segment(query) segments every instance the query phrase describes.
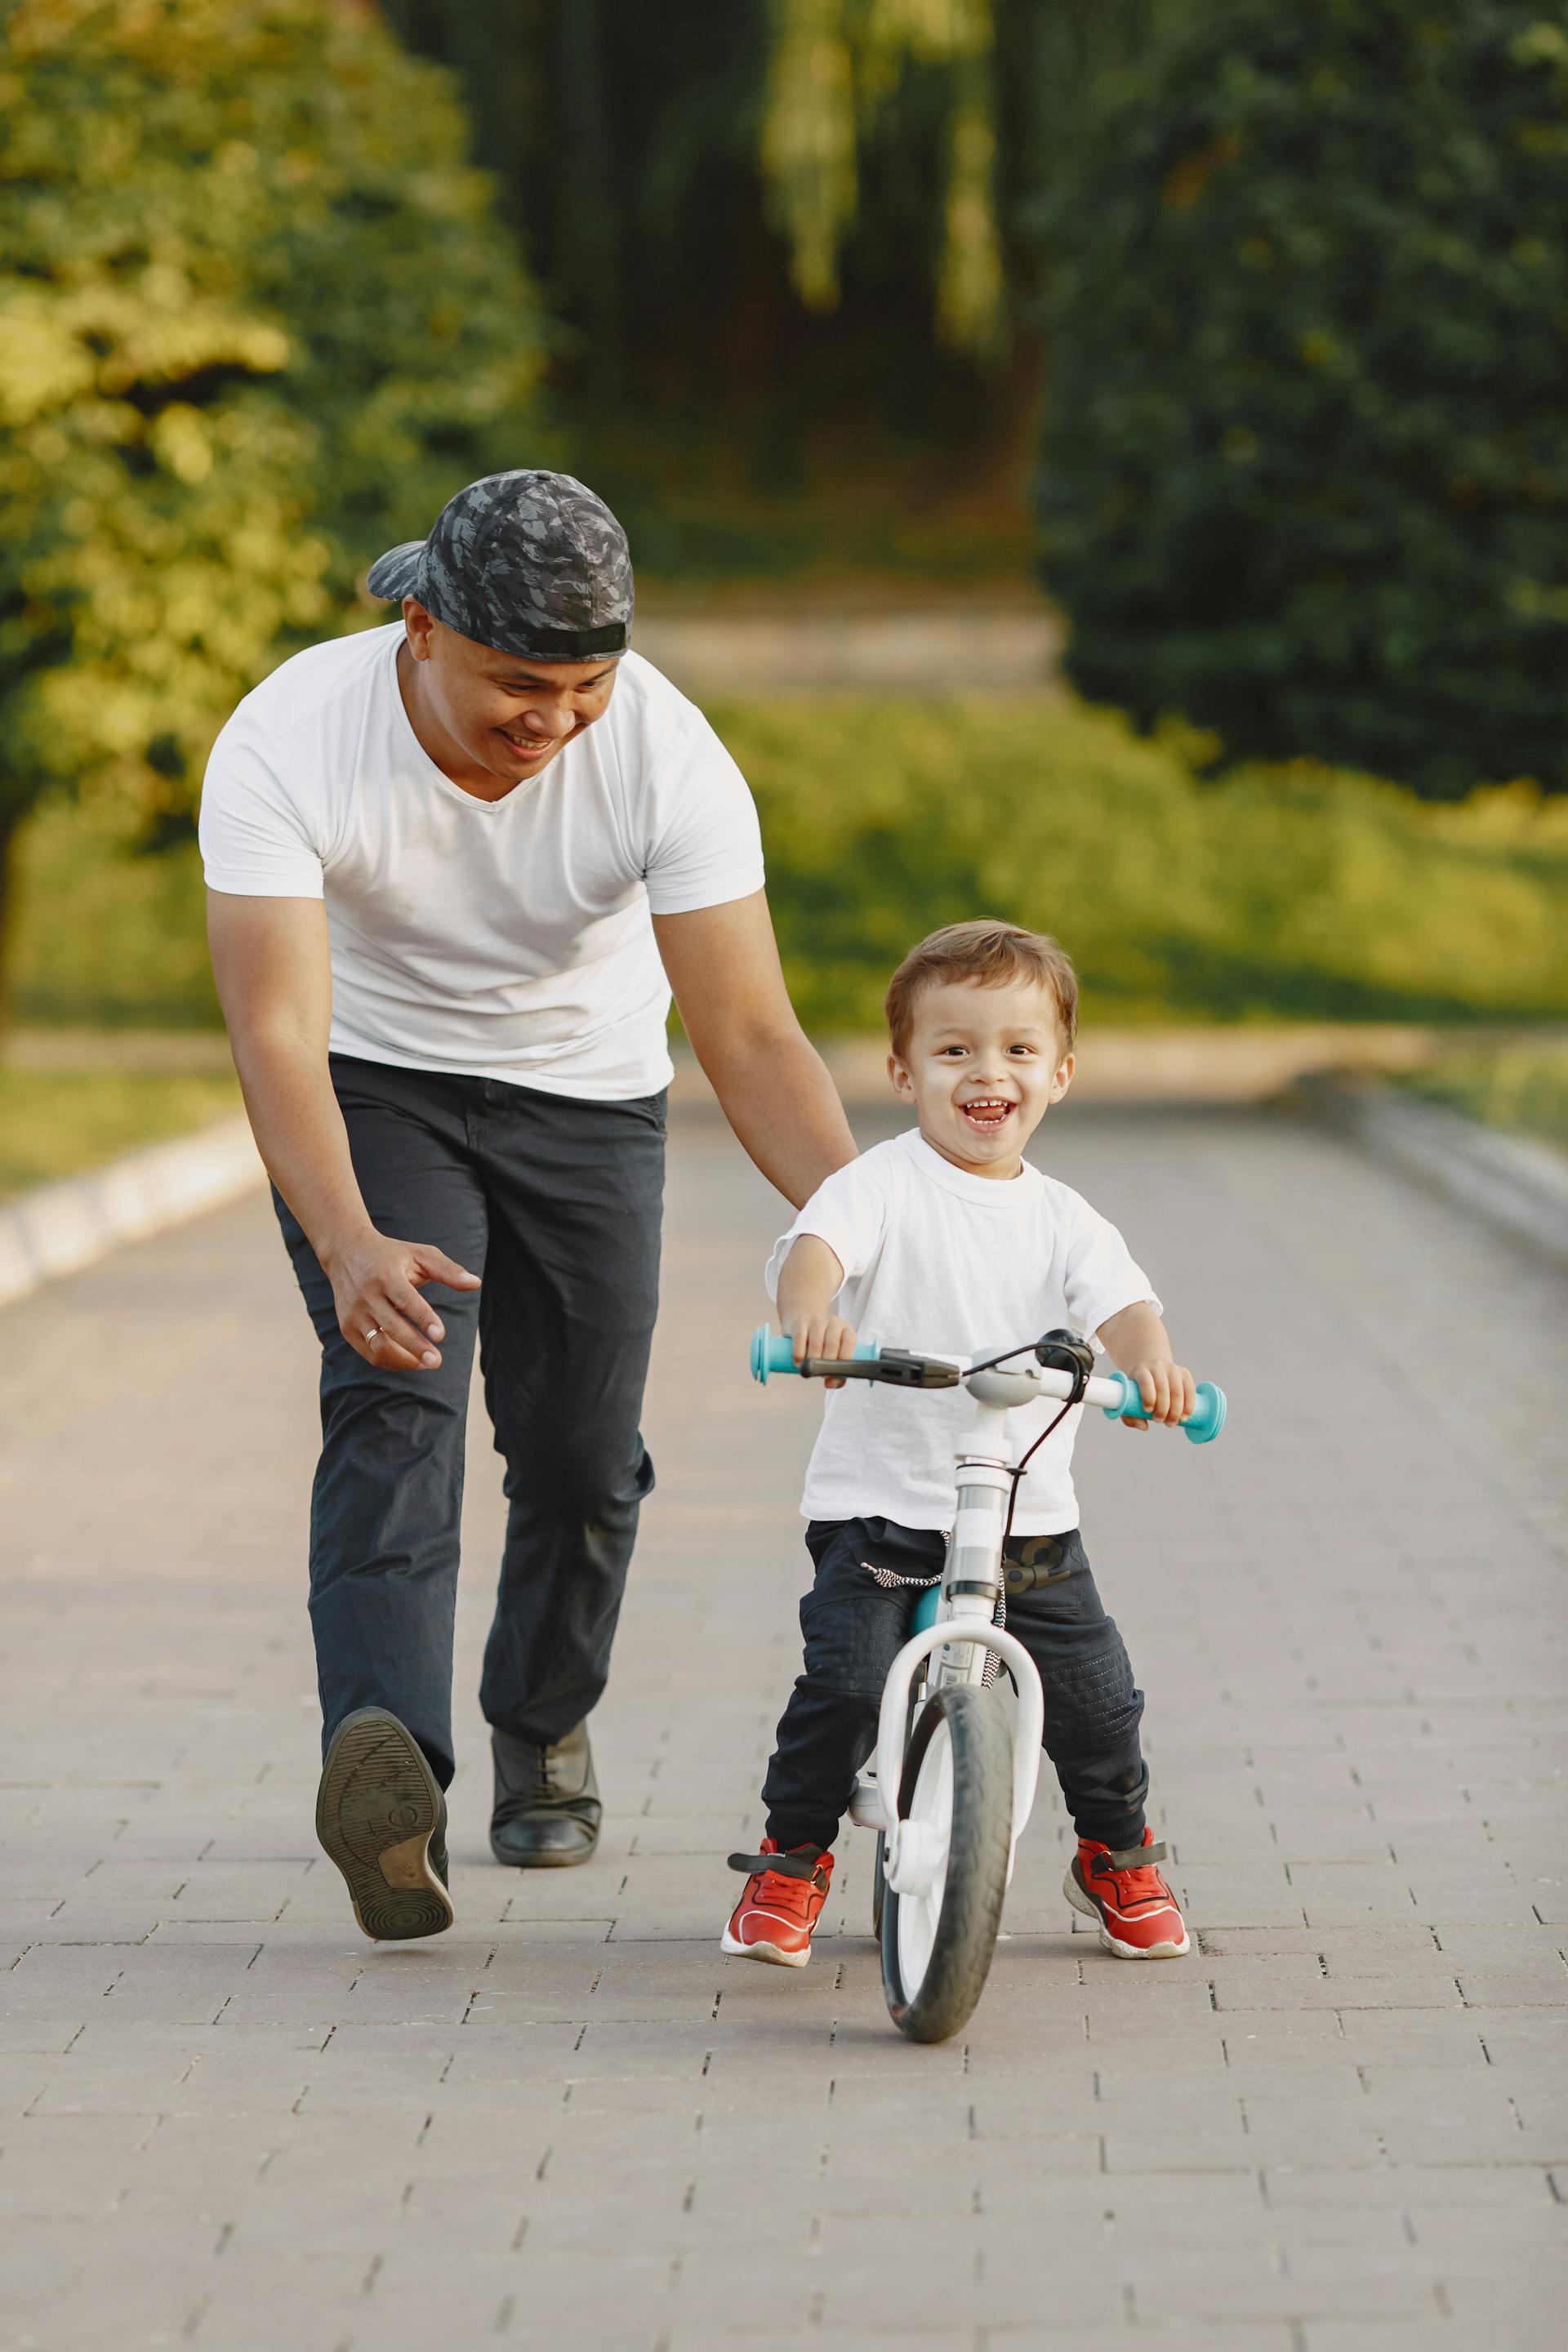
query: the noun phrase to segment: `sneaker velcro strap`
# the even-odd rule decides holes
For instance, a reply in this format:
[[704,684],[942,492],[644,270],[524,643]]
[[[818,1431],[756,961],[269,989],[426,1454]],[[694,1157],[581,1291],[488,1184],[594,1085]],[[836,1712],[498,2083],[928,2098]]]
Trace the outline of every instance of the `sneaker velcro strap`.
[[770,1873],[807,1881],[819,1879],[826,1886],[826,1876],[820,1871],[820,1850],[808,1853],[784,1853],[750,1854],[732,1853],[728,1856],[728,1867],[745,1875]]
[[1091,1869],[1096,1875],[1165,1862],[1167,1855],[1167,1849],[1163,1842],[1120,1851],[1109,1851],[1094,1858]]

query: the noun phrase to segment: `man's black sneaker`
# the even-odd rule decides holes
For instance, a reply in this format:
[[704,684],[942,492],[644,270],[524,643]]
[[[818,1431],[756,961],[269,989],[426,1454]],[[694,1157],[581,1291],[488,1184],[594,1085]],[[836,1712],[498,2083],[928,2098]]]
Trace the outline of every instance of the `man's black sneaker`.
[[585,1721],[554,1744],[531,1741],[492,1728],[495,1788],[490,1839],[494,1857],[502,1864],[526,1868],[571,1866],[589,1860],[598,1843],[602,1811]]
[[377,1940],[410,1939],[437,1934],[451,1926],[455,1913],[447,1889],[446,1810],[443,1794],[417,1742],[398,1718],[384,1708],[357,1709],[340,1724],[329,1745],[319,1790],[316,1822],[319,1841],[347,1883],[356,1919],[366,1936]]

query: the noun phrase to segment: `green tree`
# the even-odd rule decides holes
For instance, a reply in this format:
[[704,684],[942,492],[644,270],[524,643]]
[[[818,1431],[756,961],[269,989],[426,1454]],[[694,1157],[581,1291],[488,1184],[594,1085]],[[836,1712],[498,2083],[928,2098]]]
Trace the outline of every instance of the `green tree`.
[[389,540],[422,531],[451,489],[488,467],[524,460],[542,339],[533,300],[509,240],[491,219],[489,184],[463,161],[466,126],[444,72],[409,58],[369,11],[324,0],[17,0],[4,15],[0,151],[0,864],[26,812],[52,786],[119,797],[157,827],[189,814],[207,745],[235,701],[285,651],[342,625],[356,571]]
[[1173,709],[1217,731],[1228,753],[1311,754],[1399,778],[1436,797],[1520,774],[1568,789],[1563,687],[1568,658],[1568,13],[1553,0],[1174,0],[1142,69],[1121,82],[1043,217],[1056,259],[1047,320],[1050,381],[1038,489],[1046,578],[1073,622],[1068,667],[1083,690],[1152,719]]

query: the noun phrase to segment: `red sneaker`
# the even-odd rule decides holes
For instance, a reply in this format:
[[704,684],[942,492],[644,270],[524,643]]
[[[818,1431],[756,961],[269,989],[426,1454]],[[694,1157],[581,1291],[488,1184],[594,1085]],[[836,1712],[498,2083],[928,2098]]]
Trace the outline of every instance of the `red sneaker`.
[[1079,1837],[1077,1853],[1064,1882],[1064,1895],[1076,1910],[1097,1920],[1102,1947],[1120,1958],[1133,1960],[1182,1956],[1188,1952],[1191,1944],[1178,1906],[1157,1865],[1166,1858],[1166,1846],[1153,1843],[1152,1832],[1146,1828],[1140,1847],[1114,1852],[1097,1841]]
[[785,1853],[770,1838],[756,1855],[731,1854],[729,1867],[752,1874],[721,1940],[723,1953],[790,1968],[805,1967],[811,1956],[811,1937],[828,1892],[834,1856],[807,1843]]

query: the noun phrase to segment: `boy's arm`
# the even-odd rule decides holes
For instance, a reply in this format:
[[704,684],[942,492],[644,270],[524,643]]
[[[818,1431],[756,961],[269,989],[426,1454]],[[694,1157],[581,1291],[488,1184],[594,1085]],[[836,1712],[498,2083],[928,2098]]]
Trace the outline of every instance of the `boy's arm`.
[[1149,1418],[1143,1421],[1123,1417],[1123,1425],[1142,1430],[1151,1419],[1175,1426],[1195,1411],[1195,1385],[1192,1372],[1173,1361],[1170,1341],[1163,1319],[1151,1304],[1142,1300],[1120,1310],[1100,1326],[1098,1335],[1116,1365],[1136,1381]]
[[[836,1253],[818,1236],[809,1234],[799,1236],[789,1249],[779,1273],[776,1298],[782,1324],[792,1342],[796,1366],[809,1359],[852,1359],[856,1344],[855,1328],[831,1312],[832,1302],[844,1280],[844,1269]],[[826,1385],[841,1388],[843,1381],[832,1381]]]

